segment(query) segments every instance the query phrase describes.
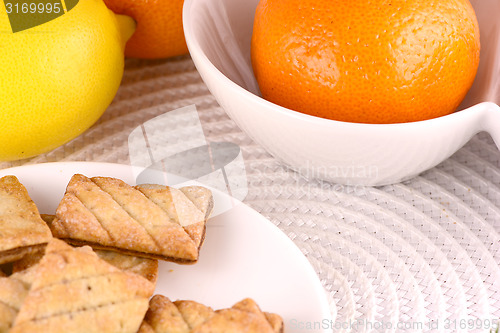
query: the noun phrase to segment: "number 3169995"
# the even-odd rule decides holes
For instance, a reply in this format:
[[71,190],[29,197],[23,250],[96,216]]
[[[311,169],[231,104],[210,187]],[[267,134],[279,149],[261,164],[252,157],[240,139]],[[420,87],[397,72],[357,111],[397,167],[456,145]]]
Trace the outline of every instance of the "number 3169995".
[[15,13],[14,14],[40,13],[38,14],[47,13],[60,13],[63,11],[61,3],[14,3],[6,2],[5,5],[7,14]]

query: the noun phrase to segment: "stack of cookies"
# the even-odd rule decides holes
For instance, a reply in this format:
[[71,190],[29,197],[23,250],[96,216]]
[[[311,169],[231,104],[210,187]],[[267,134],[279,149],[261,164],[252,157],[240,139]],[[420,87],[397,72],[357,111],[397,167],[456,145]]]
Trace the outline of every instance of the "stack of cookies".
[[212,194],[208,189],[198,186],[191,186],[178,189],[159,185],[145,185],[131,186],[118,179],[107,177],[87,177],[76,173],[71,179],[54,215],[40,215],[36,206],[30,198],[26,189],[14,175],[0,178],[0,333],[39,332],[100,332],[160,333],[184,332],[283,332],[283,321],[278,315],[262,312],[253,300],[247,299],[237,303],[230,309],[215,310],[193,301],[171,301],[163,295],[153,295],[158,275],[158,259],[187,265],[196,263],[205,237],[206,223],[213,206]]

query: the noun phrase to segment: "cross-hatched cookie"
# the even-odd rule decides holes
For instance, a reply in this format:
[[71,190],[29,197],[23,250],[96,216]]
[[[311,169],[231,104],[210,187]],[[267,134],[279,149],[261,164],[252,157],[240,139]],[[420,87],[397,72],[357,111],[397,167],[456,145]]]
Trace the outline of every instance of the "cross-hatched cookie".
[[278,333],[283,332],[283,322],[280,316],[276,314],[262,312],[256,303],[251,299],[245,299],[228,309],[224,309],[215,311],[208,307],[193,301],[179,301],[171,302],[167,297],[160,295],[155,295],[150,301],[149,309],[138,333],[205,333],[214,332],[237,333]]
[[29,196],[26,189],[15,176],[5,176],[0,179],[0,264],[14,261],[19,259],[26,255],[36,251],[41,247],[45,246],[52,237],[50,230],[43,220],[41,219],[37,208],[35,204]]
[[53,239],[47,246],[45,254],[38,264],[34,266],[36,270],[32,280],[31,287],[17,315],[10,333],[31,332],[74,333],[78,332],[87,333],[117,333],[124,332],[136,333],[148,308],[148,300],[154,290],[154,284],[136,274],[125,272],[103,261],[94,253],[90,247],[74,248],[57,239]]
[[111,250],[127,254],[171,261],[179,263],[193,263],[198,260],[200,248],[204,239],[207,219],[212,209],[213,199],[210,191],[202,187],[191,187],[179,189],[157,185],[141,185],[133,187],[118,179],[107,177],[95,177],[91,178],[78,174],[73,176],[68,185],[65,194],[56,211],[56,219],[50,224],[53,235],[75,245],[89,245],[96,249]]

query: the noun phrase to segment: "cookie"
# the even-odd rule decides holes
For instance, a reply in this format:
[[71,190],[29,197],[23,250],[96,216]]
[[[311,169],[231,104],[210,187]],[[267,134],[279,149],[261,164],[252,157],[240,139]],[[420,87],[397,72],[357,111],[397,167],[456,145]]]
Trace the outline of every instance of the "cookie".
[[41,218],[35,204],[29,196],[26,189],[15,176],[5,176],[0,179],[0,265],[17,260],[36,251],[45,246],[52,237],[50,230],[46,224]]
[[191,187],[179,189],[157,185],[141,185],[133,187],[118,179],[107,177],[96,177],[90,178],[78,174],[73,176],[67,187],[66,192],[57,209],[56,216],[50,227],[54,236],[76,245],[89,245],[96,249],[110,250],[126,254],[187,264],[196,262],[204,239],[207,219],[212,209],[213,201],[211,192],[203,187]]
[[283,332],[283,322],[280,315],[262,312],[256,303],[251,299],[245,299],[230,308],[215,311],[209,307],[193,301],[178,301],[172,302],[167,297],[160,295],[155,295],[150,301],[149,309],[140,328],[139,333],[209,333],[214,332],[237,333],[279,333]]
[[148,300],[154,290],[154,284],[136,274],[125,272],[105,262],[96,255],[90,247],[74,248],[60,240],[54,239],[47,246],[45,254],[37,265],[30,289],[23,302],[10,333],[31,332],[75,332],[98,333],[137,332],[148,307]]

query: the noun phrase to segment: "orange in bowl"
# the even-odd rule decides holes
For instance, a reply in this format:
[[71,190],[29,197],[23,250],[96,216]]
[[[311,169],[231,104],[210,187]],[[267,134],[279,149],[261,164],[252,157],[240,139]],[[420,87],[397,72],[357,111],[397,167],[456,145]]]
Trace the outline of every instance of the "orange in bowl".
[[251,58],[255,76],[264,98],[283,107],[316,116],[336,120],[361,123],[403,123],[429,119],[452,113],[459,105],[472,85],[478,68],[480,48],[478,23],[473,8],[468,0],[401,0],[379,1],[361,0],[355,1],[333,0],[261,0],[257,6],[251,43]]

